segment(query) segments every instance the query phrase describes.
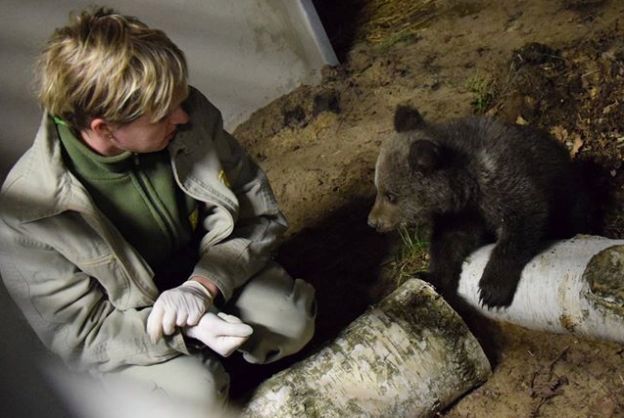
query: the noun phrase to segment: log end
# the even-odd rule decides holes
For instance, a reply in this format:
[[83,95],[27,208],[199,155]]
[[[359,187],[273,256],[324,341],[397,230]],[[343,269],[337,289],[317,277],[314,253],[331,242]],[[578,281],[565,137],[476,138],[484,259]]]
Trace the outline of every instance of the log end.
[[592,257],[585,270],[583,277],[589,287],[588,299],[598,307],[606,310],[620,317],[624,317],[624,245],[616,245],[602,250]]

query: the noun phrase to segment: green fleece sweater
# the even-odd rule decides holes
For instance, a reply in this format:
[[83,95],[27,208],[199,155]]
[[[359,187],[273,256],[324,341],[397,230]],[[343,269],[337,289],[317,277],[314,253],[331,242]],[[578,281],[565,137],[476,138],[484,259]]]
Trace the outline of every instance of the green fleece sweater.
[[[150,265],[158,278],[159,274],[170,269],[172,260],[190,244],[193,233],[192,219],[196,211],[195,203],[178,188],[173,177],[167,150],[153,153],[135,154],[128,151],[114,156],[102,156],[96,153],[76,137],[70,129],[61,121],[55,119],[65,154],[65,161],[71,170],[87,189],[95,204],[118,229],[124,237],[143,257]],[[176,282],[187,278],[177,277]],[[188,265],[183,270],[188,271]]]

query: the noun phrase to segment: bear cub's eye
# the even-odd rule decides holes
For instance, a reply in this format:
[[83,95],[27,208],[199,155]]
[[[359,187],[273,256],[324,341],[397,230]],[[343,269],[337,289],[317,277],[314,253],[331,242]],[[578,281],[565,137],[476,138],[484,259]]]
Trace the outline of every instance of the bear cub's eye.
[[385,194],[385,198],[389,201],[389,203],[395,204],[397,200],[397,196],[394,194],[390,192],[386,192]]

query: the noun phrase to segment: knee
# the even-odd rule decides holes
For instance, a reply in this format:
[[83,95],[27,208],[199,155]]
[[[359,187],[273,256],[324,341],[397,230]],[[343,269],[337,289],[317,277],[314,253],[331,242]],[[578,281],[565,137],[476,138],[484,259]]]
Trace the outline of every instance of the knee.
[[245,360],[252,363],[270,363],[299,351],[311,340],[315,329],[316,307],[315,290],[310,284],[301,279],[293,279],[286,275],[287,281],[282,275],[266,281],[262,284],[258,283],[246,294],[242,294],[237,303],[237,307],[242,320],[249,324],[255,329],[251,337],[241,348]]
[[273,326],[273,331],[283,337],[284,340],[281,345],[281,357],[298,352],[310,341],[314,334],[317,309],[314,287],[302,279],[295,279],[293,283],[293,289],[281,310]]

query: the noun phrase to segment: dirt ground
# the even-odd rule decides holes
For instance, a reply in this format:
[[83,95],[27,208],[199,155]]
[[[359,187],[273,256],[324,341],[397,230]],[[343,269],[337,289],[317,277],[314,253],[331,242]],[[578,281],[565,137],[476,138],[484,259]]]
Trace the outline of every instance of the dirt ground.
[[[617,0],[385,0],[349,0],[338,2],[316,0],[316,5],[342,65],[325,69],[323,82],[316,86],[303,86],[256,112],[234,132],[267,173],[291,227],[278,258],[293,275],[307,279],[317,287],[319,304],[318,333],[308,348],[296,358],[256,370],[257,377],[233,387],[233,395],[247,393],[257,382],[315,350],[416,270],[427,268],[426,237],[415,237],[415,250],[405,251],[405,236],[379,235],[366,225],[366,216],[372,204],[374,163],[380,143],[392,132],[392,115],[397,104],[409,103],[417,107],[427,120],[438,121],[478,112],[515,123],[539,126],[567,145],[573,157],[588,163],[599,186],[596,190],[603,211],[601,233],[614,238],[624,238],[624,171],[622,164],[624,149],[624,2]],[[471,318],[469,322],[493,363],[493,377],[438,415],[448,417],[624,417],[624,345],[526,330],[515,326]]]

